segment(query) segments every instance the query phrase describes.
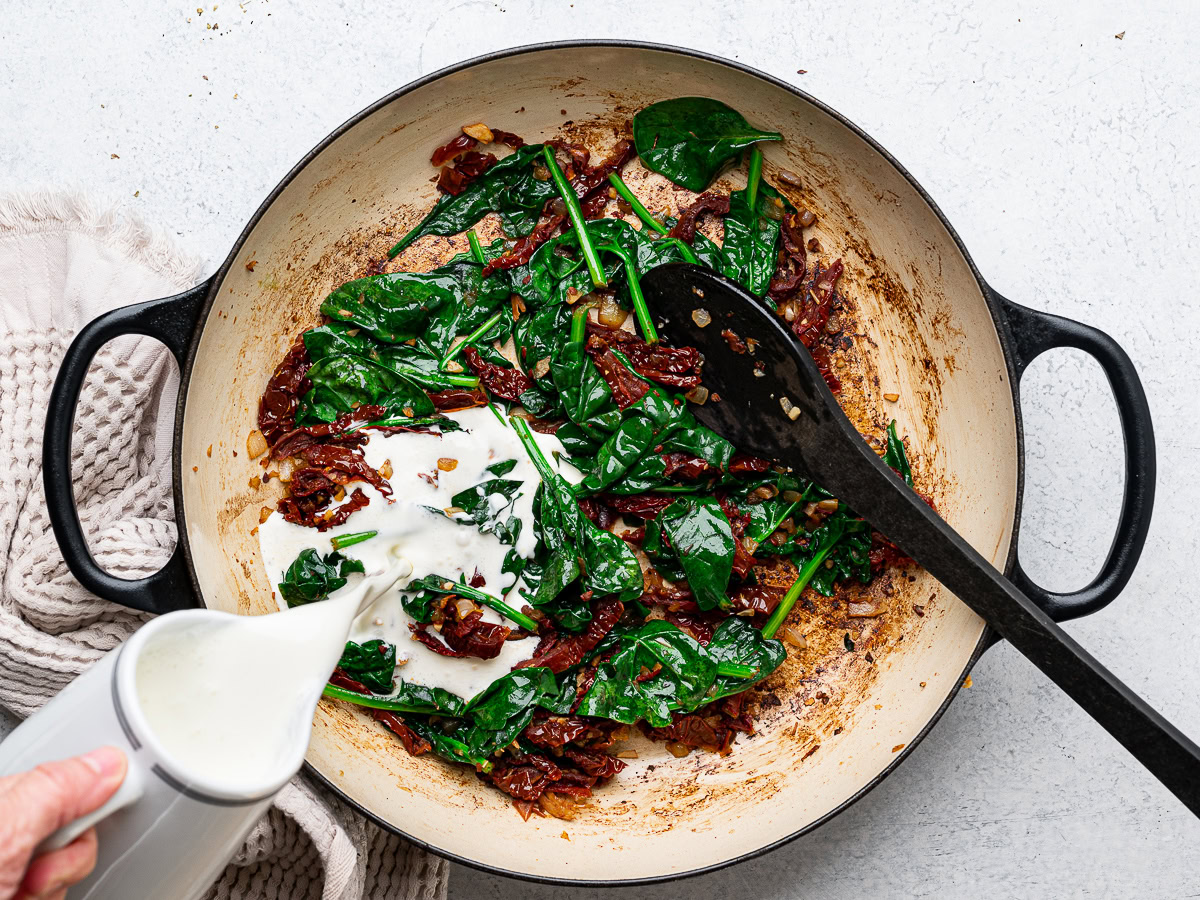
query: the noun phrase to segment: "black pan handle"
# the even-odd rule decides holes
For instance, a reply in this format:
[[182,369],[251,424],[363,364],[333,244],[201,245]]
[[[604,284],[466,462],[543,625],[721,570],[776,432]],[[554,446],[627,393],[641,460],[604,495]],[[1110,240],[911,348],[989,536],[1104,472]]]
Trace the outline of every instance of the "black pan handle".
[[208,280],[175,296],[120,308],[99,316],[83,328],[70,345],[57,376],[49,401],[43,448],[43,480],[49,515],[54,533],[69,570],[85,588],[106,599],[136,610],[157,613],[198,606],[183,555],[182,541],[178,542],[170,559],[160,571],[139,580],[127,580],[108,573],[97,564],[88,547],[74,499],[71,463],[73,426],[77,404],[87,370],[94,356],[108,341],[126,334],[140,334],[159,339],[169,348],[182,368],[202,304],[213,280]]
[[1128,583],[1143,550],[1149,528],[1155,492],[1156,462],[1152,420],[1146,396],[1131,358],[1115,340],[1098,329],[1065,318],[1018,305],[992,290],[992,295],[1008,325],[1013,345],[1013,363],[1019,380],[1031,361],[1047,350],[1062,347],[1078,348],[1096,359],[1107,376],[1118,409],[1124,442],[1125,480],[1121,512],[1112,545],[1099,574],[1083,589],[1067,593],[1052,592],[1034,583],[1017,560],[1009,579],[1057,622],[1094,613],[1111,602]]

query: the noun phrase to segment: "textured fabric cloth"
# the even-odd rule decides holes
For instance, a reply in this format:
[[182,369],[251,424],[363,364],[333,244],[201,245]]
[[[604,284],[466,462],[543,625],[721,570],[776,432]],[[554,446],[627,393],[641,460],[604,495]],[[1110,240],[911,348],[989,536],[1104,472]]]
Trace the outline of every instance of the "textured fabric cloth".
[[[141,224],[62,193],[0,197],[0,704],[20,716],[29,715],[149,618],[91,595],[74,580],[63,561],[50,528],[42,485],[41,449],[46,407],[56,370],[74,334],[91,319],[110,308],[177,293],[201,280],[201,266]],[[73,449],[74,491],[93,554],[106,570],[131,579],[151,573],[167,562],[175,542],[170,469],[170,442],[178,375],[174,360],[164,347],[144,337],[111,342],[94,360],[76,414]],[[299,775],[284,789],[207,895],[213,898],[276,898],[324,900],[440,900],[446,894],[447,864],[370,823]]]

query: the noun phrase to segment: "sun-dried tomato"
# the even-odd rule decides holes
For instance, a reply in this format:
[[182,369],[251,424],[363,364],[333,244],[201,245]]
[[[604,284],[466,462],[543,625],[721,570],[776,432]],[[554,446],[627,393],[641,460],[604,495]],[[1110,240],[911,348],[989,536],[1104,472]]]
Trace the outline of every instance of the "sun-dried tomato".
[[312,384],[305,375],[311,364],[303,339],[297,339],[271,376],[261,397],[258,416],[259,429],[270,445],[275,443],[281,436],[295,427],[295,416],[300,396],[308,391]]
[[369,714],[398,736],[409,754],[413,756],[419,756],[431,750],[431,744],[423,737],[419,735],[407,726],[401,718],[391,711],[376,709],[369,709]]
[[504,367],[484,360],[474,347],[467,347],[463,352],[464,357],[489,394],[510,401],[518,401],[521,395],[532,387],[532,380],[518,369]]
[[620,350],[629,360],[634,370],[643,377],[659,383],[690,390],[701,383],[699,351],[692,347],[675,348],[660,343],[649,344],[637,336],[622,329],[611,329],[593,322],[588,324],[589,339],[594,336],[606,346]]
[[649,385],[621,363],[603,340],[594,335],[590,335],[585,345],[586,351],[591,357],[601,375],[612,391],[614,401],[619,409],[623,410],[642,398],[649,391]]
[[712,213],[719,216],[728,214],[730,206],[729,197],[712,193],[704,193],[697,197],[691,205],[680,211],[679,220],[670,232],[670,236],[680,239],[689,244],[693,242],[699,218],[705,213]]
[[444,145],[437,148],[431,156],[430,163],[436,167],[440,167],[465,152],[475,147],[477,142],[474,138],[464,133],[461,133]]
[[593,616],[586,629],[583,633],[562,638],[546,651],[518,664],[515,668],[534,667],[549,667],[556,675],[577,664],[604,638],[620,618],[624,611],[624,606],[620,601],[613,599],[606,599],[598,602],[593,612]]

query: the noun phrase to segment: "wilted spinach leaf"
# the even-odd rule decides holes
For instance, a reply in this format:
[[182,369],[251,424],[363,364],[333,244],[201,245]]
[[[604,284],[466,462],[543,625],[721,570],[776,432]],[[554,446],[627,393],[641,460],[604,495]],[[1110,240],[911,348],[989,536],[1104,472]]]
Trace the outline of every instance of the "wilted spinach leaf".
[[512,743],[531,721],[536,707],[544,703],[553,703],[558,697],[559,687],[552,672],[546,668],[531,667],[512,671],[498,679],[469,703],[466,715],[473,724],[460,735],[474,755],[487,756]]
[[659,102],[645,108],[634,117],[633,132],[636,150],[643,164],[689,190],[699,192],[705,190],[720,169],[740,151],[759,141],[782,140],[782,134],[754,129],[741,114],[717,100],[698,97],[683,97]]
[[[851,514],[843,514],[842,534],[826,557],[823,564],[817,568],[810,582],[811,587],[823,596],[832,596],[834,582],[850,578],[856,578],[865,584],[871,580],[870,552],[872,543],[870,526],[864,521],[855,517]],[[819,547],[822,537],[814,532],[812,539]]]
[[301,425],[334,422],[340,413],[347,413],[367,404],[383,406],[391,413],[402,413],[409,417],[426,416],[434,412],[435,407],[426,392],[408,377],[396,373],[387,367],[356,356],[341,355],[328,357],[312,365],[305,375],[314,386],[300,401],[296,422]]
[[397,702],[428,707],[430,713],[437,713],[458,717],[464,713],[467,701],[439,687],[430,687],[402,681],[397,682],[389,697]]
[[505,232],[512,237],[524,236],[532,231],[546,202],[557,194],[552,181],[536,179],[533,164],[542,155],[542,144],[525,145],[492,166],[458,195],[443,195],[425,218],[388,252],[392,258],[420,237],[431,234],[445,236],[461,233],[476,224],[489,212],[499,212]]
[[908,461],[904,444],[896,430],[896,420],[892,419],[887,428],[887,446],[883,461],[897,472],[909,487],[913,487],[913,481],[911,467]]
[[776,267],[776,247],[780,231],[780,219],[767,215],[766,211],[773,206],[781,213],[784,208],[776,204],[783,202],[778,192],[764,182],[760,182],[757,189],[756,210],[749,210],[747,190],[735,191],[730,194],[730,211],[724,218],[724,239],[722,250],[724,257],[723,273],[728,277],[743,284],[752,293],[760,297],[765,294]]
[[[656,728],[671,725],[673,710],[692,710],[703,703],[717,676],[717,662],[698,642],[675,626],[663,620],[654,620],[619,636],[617,651],[610,660],[598,666],[595,680],[579,707],[578,714],[606,717],[629,725],[643,719]],[[643,670],[653,672],[658,666],[659,674],[637,681]]]
[[729,521],[715,498],[706,496],[680,499],[664,510],[659,517],[660,525],[675,551],[697,603],[702,610],[728,607],[729,601],[726,590],[732,571],[732,563],[735,553],[734,539]]
[[720,664],[736,664],[752,666],[758,671],[751,679],[718,676],[710,699],[716,699],[743,691],[755,682],[763,680],[783,662],[787,654],[781,640],[764,638],[761,632],[745,619],[737,616],[731,616],[721,623],[705,650]]
[[377,639],[360,644],[349,640],[337,665],[349,675],[377,694],[389,694],[392,690],[392,681],[396,665],[396,651],[395,646]]
[[549,550],[549,558],[544,561],[541,581],[531,601],[535,606],[550,602],[568,585],[582,575],[582,583],[597,596],[617,595],[624,601],[641,595],[644,588],[642,573],[635,554],[623,539],[594,525],[580,510],[572,486],[550,466],[523,419],[511,419],[512,424],[543,479],[535,503],[542,540]]
[[453,274],[436,272],[422,274],[400,272],[367,277],[348,282],[331,293],[321,305],[321,311],[335,322],[350,323],[367,331],[378,340],[388,343],[399,343],[418,336],[423,332],[431,314],[444,305],[453,304],[460,289],[457,278]]
[[[472,525],[484,534],[493,533],[503,544],[514,545],[522,528],[522,521],[511,513],[523,481],[497,478],[488,480],[453,495],[451,505],[463,511],[452,518],[455,522]],[[432,512],[441,512],[435,508]]]
[[330,594],[347,584],[347,575],[353,572],[363,573],[364,569],[363,563],[359,560],[348,558],[335,551],[322,558],[317,549],[307,548],[301,551],[286,571],[282,582],[278,586],[281,595],[290,608],[326,599]]

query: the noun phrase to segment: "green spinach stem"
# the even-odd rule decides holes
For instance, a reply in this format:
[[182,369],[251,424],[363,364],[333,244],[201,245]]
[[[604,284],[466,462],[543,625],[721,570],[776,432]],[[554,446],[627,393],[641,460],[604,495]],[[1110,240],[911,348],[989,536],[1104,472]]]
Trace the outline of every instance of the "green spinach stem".
[[679,238],[667,237],[660,240],[660,243],[669,243],[675,245],[679,250],[685,261],[694,265],[699,264],[699,260],[695,255],[691,247]]
[[435,714],[439,711],[433,707],[396,701],[385,696],[365,695],[329,684],[323,690],[324,696],[334,699],[341,700],[365,707],[409,714]]
[[650,313],[640,286],[639,277],[635,263],[631,255],[622,247],[612,243],[603,245],[602,249],[619,257],[623,262],[635,316],[642,331],[644,340],[650,344],[657,343],[658,337],[656,329],[651,319]]
[[375,427],[408,427],[440,425],[447,420],[442,416],[413,417],[401,416],[394,416],[362,423],[347,429],[347,434],[361,429]]
[[575,309],[572,315],[572,321],[570,333],[570,342],[575,343],[579,343],[583,342],[586,336],[586,332],[589,306],[582,304]]
[[763,156],[758,147],[754,146],[751,151],[749,163],[747,183],[747,205],[752,215],[757,218],[757,209],[756,202],[758,189],[761,178]]
[[543,157],[556,187],[564,203],[568,217],[576,234],[582,253],[593,283],[597,287],[607,287],[607,282],[599,257],[587,231],[581,208],[576,194],[558,166],[553,147],[546,144],[543,148]]
[[795,581],[784,596],[763,627],[762,634],[766,639],[774,638],[781,625],[785,622],[792,608],[801,594],[812,578],[834,548],[844,532],[844,525],[835,530],[828,541],[818,551],[800,570]]
[[735,663],[723,662],[718,664],[717,671],[717,675],[742,679],[747,679],[754,678],[758,673],[758,667]]
[[504,314],[503,309],[493,315],[467,335],[465,339],[450,349],[440,362],[439,366],[443,370],[452,361],[467,347],[471,345],[500,321]]
[[471,252],[477,261],[482,265],[486,265],[487,261],[481,244],[477,235],[473,229],[467,232],[468,240]]
[[669,229],[662,223],[655,219],[649,211],[629,188],[617,173],[613,172],[609,176],[609,181],[620,196],[628,202],[634,211],[644,224],[664,236],[669,233]]
[[520,626],[527,631],[535,633],[538,631],[538,622],[514,609],[502,600],[470,586],[460,583],[454,583],[453,594],[471,599],[494,610]]
[[480,389],[484,396],[488,407],[503,426],[508,427],[508,423],[495,404],[486,389],[481,386]]
[[331,539],[331,544],[334,550],[340,551],[345,548],[368,540],[377,536],[378,532],[374,530],[336,536]]
[[532,431],[524,418],[512,416],[510,420],[527,453],[544,482],[549,482],[556,476],[532,435]]

